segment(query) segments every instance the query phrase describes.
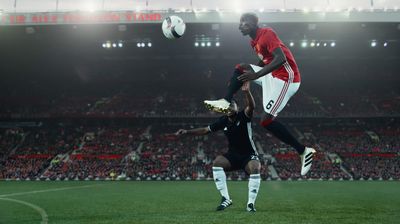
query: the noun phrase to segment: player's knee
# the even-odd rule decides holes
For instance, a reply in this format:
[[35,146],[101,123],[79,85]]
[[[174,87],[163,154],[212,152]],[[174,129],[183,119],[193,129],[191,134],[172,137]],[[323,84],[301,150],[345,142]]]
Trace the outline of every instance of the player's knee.
[[248,163],[247,168],[247,172],[250,174],[258,174],[260,173],[261,165],[259,161],[257,160],[252,160]]
[[213,164],[213,166],[216,167],[225,167],[224,160],[219,156],[218,156],[214,159]]
[[266,127],[270,125],[273,121],[275,117],[274,116],[270,114],[266,114],[261,121],[260,124],[262,127]]
[[259,174],[260,172],[260,168],[259,164],[255,164],[249,167],[250,173],[251,174]]
[[244,63],[239,63],[241,64],[237,64],[235,67],[235,72],[244,73],[246,71],[251,69],[251,68],[248,64]]

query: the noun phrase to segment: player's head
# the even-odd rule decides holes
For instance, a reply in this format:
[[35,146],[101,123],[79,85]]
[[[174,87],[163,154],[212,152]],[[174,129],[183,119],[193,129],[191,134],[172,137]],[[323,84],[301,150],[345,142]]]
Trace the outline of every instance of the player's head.
[[252,32],[256,32],[256,31],[258,28],[258,18],[256,14],[252,13],[244,13],[243,15],[242,13],[240,20],[239,29],[242,33],[244,35],[248,35],[252,33]]
[[227,115],[229,116],[233,116],[237,114],[239,109],[237,104],[235,100],[232,100],[229,107],[229,111]]

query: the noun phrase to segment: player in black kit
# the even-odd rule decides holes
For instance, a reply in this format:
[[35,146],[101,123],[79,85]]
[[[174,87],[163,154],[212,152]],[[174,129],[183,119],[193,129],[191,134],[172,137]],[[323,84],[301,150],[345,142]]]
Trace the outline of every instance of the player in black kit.
[[261,180],[260,175],[260,169],[261,165],[259,159],[257,151],[252,138],[252,134],[251,121],[255,105],[253,97],[250,91],[249,82],[247,82],[242,88],[246,98],[247,104],[245,109],[239,112],[237,104],[233,101],[230,105],[230,112],[226,115],[222,116],[218,120],[207,127],[192,129],[188,130],[182,129],[178,130],[174,135],[179,136],[188,134],[193,135],[204,135],[221,130],[223,130],[228,140],[229,146],[228,152],[222,155],[217,156],[213,163],[213,176],[217,189],[221,192],[222,198],[220,205],[217,207],[217,211],[221,211],[233,204],[228,192],[225,171],[233,171],[243,169],[250,175],[248,187],[248,201],[246,210],[250,212],[255,212],[255,201],[258,193]]

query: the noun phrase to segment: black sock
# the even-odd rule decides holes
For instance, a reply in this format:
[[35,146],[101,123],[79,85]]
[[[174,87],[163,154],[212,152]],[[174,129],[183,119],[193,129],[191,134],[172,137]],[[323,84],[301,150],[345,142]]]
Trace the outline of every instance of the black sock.
[[228,90],[227,95],[223,98],[229,102],[233,99],[234,94],[240,89],[243,83],[243,82],[237,79],[237,77],[244,73],[239,69],[235,69],[233,74],[231,78],[228,86]]
[[296,149],[296,150],[299,154],[303,154],[304,150],[305,150],[305,146],[299,143],[295,137],[290,133],[284,125],[279,122],[275,120],[265,127],[268,131],[272,132],[274,135],[275,136],[283,142],[291,146]]

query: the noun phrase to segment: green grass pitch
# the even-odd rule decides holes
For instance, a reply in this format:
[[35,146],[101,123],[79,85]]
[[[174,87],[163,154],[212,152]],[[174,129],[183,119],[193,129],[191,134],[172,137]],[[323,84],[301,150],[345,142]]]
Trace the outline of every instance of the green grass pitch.
[[181,181],[177,182],[147,181],[105,182],[86,181],[78,182],[10,182],[0,181],[0,224],[6,224],[19,223],[23,224],[34,223],[41,223],[46,216],[49,223],[77,224],[82,223],[110,224],[129,223],[182,223],[186,224],[195,223],[213,223],[217,224],[248,223],[277,223],[315,224],[374,223],[400,223],[400,182],[323,182],[319,181],[297,182],[262,182],[256,205],[257,211],[254,215],[246,212],[245,207],[247,200],[247,182],[228,182],[229,191],[233,201],[233,206],[222,212],[213,211],[221,199],[212,181]]

